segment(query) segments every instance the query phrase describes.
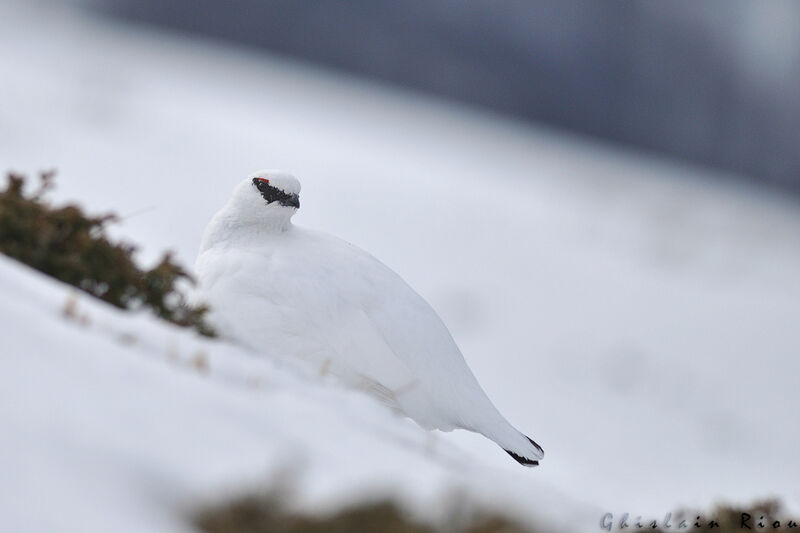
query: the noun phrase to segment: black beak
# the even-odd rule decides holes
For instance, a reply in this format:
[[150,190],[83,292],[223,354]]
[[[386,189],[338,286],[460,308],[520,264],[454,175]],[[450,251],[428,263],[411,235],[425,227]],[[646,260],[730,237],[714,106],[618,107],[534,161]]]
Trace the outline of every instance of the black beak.
[[291,195],[286,199],[281,202],[283,205],[288,206],[294,207],[299,209],[300,205],[299,200],[299,195],[295,194]]

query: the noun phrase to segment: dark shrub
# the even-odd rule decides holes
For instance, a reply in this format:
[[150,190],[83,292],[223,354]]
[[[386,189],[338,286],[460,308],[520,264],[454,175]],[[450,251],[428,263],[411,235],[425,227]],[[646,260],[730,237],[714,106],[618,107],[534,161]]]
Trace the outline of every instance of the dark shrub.
[[421,523],[390,501],[366,502],[326,516],[309,516],[288,511],[274,494],[266,494],[259,496],[247,496],[216,507],[204,509],[194,517],[194,524],[205,533],[418,533],[534,533],[538,531],[521,525],[503,517],[479,512],[471,516],[453,516],[446,526],[438,527]]
[[122,242],[113,242],[107,237],[106,226],[118,220],[115,215],[89,216],[76,204],[54,208],[45,199],[46,192],[53,187],[53,172],[41,173],[39,189],[29,194],[25,193],[25,176],[8,173],[6,189],[0,191],[0,252],[122,309],[150,309],[159,317],[178,325],[192,328],[207,336],[214,336],[213,330],[204,320],[207,307],[190,305],[178,285],[181,280],[192,282],[191,276],[166,253],[155,267],[149,270],[141,270],[134,260],[135,246]]

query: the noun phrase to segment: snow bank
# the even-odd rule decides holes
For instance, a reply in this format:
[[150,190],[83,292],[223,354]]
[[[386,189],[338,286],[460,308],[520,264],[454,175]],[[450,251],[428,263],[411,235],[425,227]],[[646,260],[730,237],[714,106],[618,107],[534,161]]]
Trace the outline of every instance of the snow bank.
[[[4,338],[0,368],[0,421],[3,431],[0,459],[0,514],[4,531],[180,531],[186,529],[185,515],[202,501],[227,497],[246,488],[288,484],[296,493],[289,503],[317,512],[365,499],[395,497],[422,516],[432,517],[456,490],[470,500],[532,518],[552,515],[553,496],[521,475],[517,479],[475,466],[467,454],[393,415],[367,397],[273,366],[269,361],[230,344],[203,339],[147,316],[126,314],[0,256],[0,317]],[[540,512],[525,508],[536,494],[550,504]],[[570,509],[566,499],[554,498],[564,512]],[[505,476],[502,488],[492,485]]]

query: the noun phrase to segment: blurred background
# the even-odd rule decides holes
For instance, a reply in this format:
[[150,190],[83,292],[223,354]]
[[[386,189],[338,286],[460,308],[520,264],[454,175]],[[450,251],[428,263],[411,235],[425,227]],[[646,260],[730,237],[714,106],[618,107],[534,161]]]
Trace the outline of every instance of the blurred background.
[[497,111],[518,118],[720,168],[765,185],[776,185],[794,192],[800,191],[800,98],[800,5],[789,0],[761,2],[714,0],[699,4],[690,0],[623,2],[608,0],[462,2],[414,0],[405,2],[328,0],[311,4],[282,0],[277,1],[241,0],[234,4],[213,0],[87,0],[90,7],[129,20],[239,43],[390,84]]
[[[93,0],[57,2],[0,0],[0,166],[33,174],[41,168],[58,168],[56,200],[77,200],[92,212],[117,211],[123,219],[112,231],[139,244],[145,264],[169,248],[183,264],[192,265],[204,227],[240,179],[258,168],[286,168],[304,183],[297,224],[327,231],[366,249],[403,276],[441,314],[488,394],[507,417],[541,442],[548,454],[539,470],[521,473],[484,438],[462,432],[436,435],[444,450],[459,449],[494,472],[480,479],[490,492],[515,475],[531,512],[660,515],[677,508],[773,497],[800,513],[800,475],[797,378],[800,374],[800,98],[800,3],[788,0],[750,1],[421,1]],[[135,452],[153,445],[149,427],[132,425]],[[349,459],[318,466],[334,480],[353,465]],[[158,480],[178,473],[170,465],[148,466]],[[199,458],[205,438],[185,431]],[[567,522],[568,529],[596,530],[597,522]],[[295,436],[297,450],[311,444]]]

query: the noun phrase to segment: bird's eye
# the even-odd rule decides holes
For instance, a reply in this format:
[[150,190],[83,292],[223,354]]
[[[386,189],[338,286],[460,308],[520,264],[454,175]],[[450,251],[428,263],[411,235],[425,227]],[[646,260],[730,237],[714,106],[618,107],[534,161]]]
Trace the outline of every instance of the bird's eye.
[[259,191],[263,192],[269,189],[269,180],[264,178],[256,178],[253,180],[256,186]]

